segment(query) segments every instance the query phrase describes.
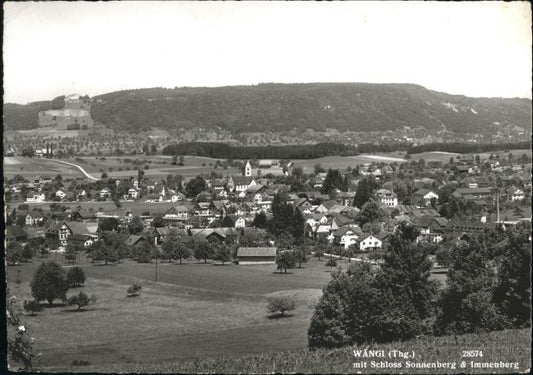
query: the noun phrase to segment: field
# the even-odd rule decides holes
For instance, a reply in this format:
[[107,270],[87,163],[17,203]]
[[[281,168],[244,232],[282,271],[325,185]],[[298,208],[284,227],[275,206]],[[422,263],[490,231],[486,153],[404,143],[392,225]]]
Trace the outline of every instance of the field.
[[[156,264],[140,264],[130,261],[106,266],[90,263],[85,259],[78,260],[78,265],[84,269],[88,278],[83,291],[89,295],[94,293],[98,298],[97,304],[81,312],[73,312],[62,306],[47,308],[37,316],[24,318],[36,340],[38,351],[42,353],[37,366],[46,371],[68,370],[74,360],[85,360],[93,364],[103,365],[134,363],[141,364],[213,357],[268,353],[290,350],[301,350],[307,347],[307,331],[314,308],[323,287],[330,279],[330,269],[321,261],[313,258],[300,269],[291,270],[288,274],[276,274],[274,265],[248,266],[208,264],[186,261],[181,265],[174,263],[158,263],[158,283],[154,282]],[[29,281],[41,260],[36,258],[32,263],[7,267],[7,280],[10,292],[20,299],[29,299]],[[268,317],[265,309],[267,296],[293,294],[297,307],[291,317],[274,319]],[[126,298],[126,288],[135,282],[144,286],[140,297]],[[62,262],[61,255],[49,255],[50,260]],[[21,273],[21,284],[14,283],[19,269]],[[340,265],[345,269],[349,264],[341,260]],[[73,289],[70,293],[77,293],[79,289]]]
[[[234,168],[223,169],[214,167],[217,160],[212,158],[196,156],[188,156],[184,157],[184,166],[171,165],[172,160],[172,156],[157,155],[152,156],[105,157],[102,161],[100,157],[82,157],[85,163],[76,158],[66,159],[68,161],[79,165],[96,177],[100,177],[103,170],[109,177],[120,177],[137,176],[137,169],[142,169],[147,177],[156,178],[164,178],[169,174],[180,174],[186,178],[190,178],[203,173],[208,174],[214,171],[221,174],[240,174],[240,172]],[[137,163],[130,162],[126,162],[126,158],[132,161],[137,161]],[[144,169],[145,165],[149,165],[149,169]]]
[[[214,165],[217,159],[197,156],[185,156],[184,166],[171,166],[171,156],[158,155],[148,156],[107,157],[102,160],[98,157],[83,157],[84,162],[75,158],[63,159],[67,162],[78,165],[93,176],[99,178],[103,171],[110,177],[122,177],[136,176],[138,168],[142,169],[147,177],[154,178],[165,178],[169,174],[180,174],[186,178],[190,178],[200,174],[208,174],[213,171],[223,175],[239,175],[241,171],[234,168],[215,168]],[[68,166],[56,161],[33,158],[13,157],[5,157],[4,162],[4,176],[8,178],[16,174],[29,178],[39,175],[44,176],[54,176],[60,173],[65,177],[83,177],[83,175],[77,168]],[[406,161],[403,152],[393,152],[389,153],[365,154],[354,156],[334,156],[304,160],[293,160],[295,167],[302,167],[305,173],[313,173],[315,164],[320,164],[324,168],[344,169],[358,165],[383,162],[388,163],[401,163]],[[425,152],[411,155],[411,160],[440,161],[447,164],[451,156],[455,159],[460,154],[441,152]],[[530,158],[532,154],[532,150],[512,150],[508,152],[494,152],[493,155],[507,156],[511,151],[517,159],[524,153]],[[479,153],[481,160],[489,159],[489,153]],[[125,159],[138,160],[137,164],[125,161]],[[264,175],[270,171],[262,170]],[[144,169],[145,165],[149,165],[149,169]]]
[[18,174],[27,179],[32,179],[38,176],[49,176],[54,177],[58,174],[61,174],[64,178],[69,177],[73,178],[84,177],[80,170],[77,168],[63,164],[57,161],[46,159],[18,157],[5,157],[3,165],[4,169],[3,174],[6,179]]

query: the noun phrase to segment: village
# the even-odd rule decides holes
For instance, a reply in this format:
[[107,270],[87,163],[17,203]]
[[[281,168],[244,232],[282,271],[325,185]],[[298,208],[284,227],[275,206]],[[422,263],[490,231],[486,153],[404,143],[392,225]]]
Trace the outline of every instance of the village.
[[[57,252],[90,250],[110,233],[120,234],[120,240],[127,247],[135,250],[113,257],[115,261],[127,256],[146,263],[164,256],[160,247],[172,231],[192,247],[187,254],[193,256],[195,243],[223,244],[231,247],[230,255],[222,258],[238,263],[257,262],[274,264],[280,252],[304,248],[304,254],[321,253],[348,257],[377,258],[387,246],[387,238],[402,223],[415,225],[420,231],[416,242],[433,244],[435,256],[439,243],[449,244],[469,233],[478,233],[501,226],[512,226],[531,219],[531,159],[525,155],[517,156],[511,153],[482,160],[477,155],[463,155],[448,163],[415,161],[398,164],[372,163],[342,170],[325,170],[316,164],[314,173],[306,174],[289,162],[282,168],[276,160],[243,161],[241,175],[223,176],[214,172],[185,180],[181,175],[168,175],[166,179],[145,178],[141,169],[136,178],[107,178],[105,174],[97,181],[82,178],[36,177],[30,180],[15,175],[5,181],[7,222],[8,262],[18,263],[37,255]],[[297,218],[291,225],[298,227],[289,240],[278,234],[273,218],[280,203],[289,205]],[[138,257],[147,243],[151,244],[149,256]],[[238,256],[249,247],[258,248],[250,255]],[[208,256],[217,258],[212,250]],[[9,246],[16,242],[23,246]],[[93,261],[103,258],[95,255]]]

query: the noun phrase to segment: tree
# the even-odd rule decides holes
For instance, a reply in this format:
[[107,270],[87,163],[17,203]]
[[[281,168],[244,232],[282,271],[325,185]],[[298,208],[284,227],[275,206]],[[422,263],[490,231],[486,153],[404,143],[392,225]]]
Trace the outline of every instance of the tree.
[[371,200],[363,205],[361,210],[356,217],[356,220],[360,226],[362,226],[367,223],[372,223],[379,219],[379,218],[383,216],[381,208],[378,205],[374,200]]
[[337,266],[337,262],[336,259],[332,258],[329,258],[326,264],[326,266],[331,268],[332,269]]
[[345,182],[343,178],[337,169],[333,170],[329,169],[325,179],[322,185],[321,192],[323,194],[330,194],[333,190],[338,189],[343,191],[346,190],[346,186]]
[[152,221],[151,225],[156,228],[161,228],[166,226],[166,223],[161,214],[157,214],[159,215],[155,215],[153,220]]
[[368,176],[359,181],[354,199],[354,206],[359,207],[357,208],[362,208],[365,203],[369,201],[372,196],[373,190],[377,188],[378,184],[374,178],[370,176]]
[[284,273],[287,273],[287,269],[294,268],[296,264],[296,261],[293,253],[294,252],[285,250],[286,251],[280,251],[276,257],[276,262],[278,271],[284,270]]
[[22,148],[21,155],[24,157],[30,157],[30,158],[34,156],[35,155],[35,151],[33,147],[29,146]]
[[101,179],[107,179],[108,177],[107,173],[106,172],[102,172],[101,177]]
[[164,255],[169,259],[179,259],[181,265],[184,258],[189,258],[190,254],[189,250],[183,242],[177,231],[174,229],[170,229],[168,234],[165,239],[162,245],[162,250]]
[[77,306],[77,311],[79,311],[84,307],[85,307],[90,303],[96,303],[97,298],[94,294],[90,297],[81,291],[78,295],[71,296],[68,300],[68,305],[71,306]]
[[33,278],[30,284],[32,294],[36,302],[39,302],[45,300],[51,305],[55,299],[65,300],[68,287],[64,270],[56,262],[46,262],[41,264],[33,276]]
[[498,271],[498,281],[494,291],[494,300],[496,304],[510,322],[512,327],[520,328],[530,326],[531,308],[531,275],[530,271],[531,259],[531,247],[528,238],[531,229],[525,226],[514,229],[510,229],[506,230],[507,238],[505,241],[506,246],[502,257],[502,261]]
[[272,297],[268,298],[267,311],[271,314],[279,314],[282,316],[286,316],[283,314],[287,311],[295,310],[295,301],[293,297],[287,296],[278,296],[276,297]]
[[194,256],[198,261],[202,259],[204,260],[204,263],[207,263],[207,259],[213,256],[213,250],[209,243],[205,240],[198,240],[193,243],[194,252]]
[[305,220],[300,210],[297,208],[293,210],[292,220],[291,218],[292,228],[291,233],[293,237],[295,245],[302,245],[304,241]]
[[255,217],[252,225],[257,228],[266,228],[268,223],[267,220],[267,218],[265,212],[261,211],[257,213]]
[[88,252],[93,261],[104,261],[106,266],[109,263],[113,263],[119,261],[119,255],[117,250],[114,246],[110,246],[106,244],[104,240],[100,240],[95,242],[89,247]]
[[22,251],[22,246],[17,242],[10,242],[7,244],[6,251],[6,259],[8,263],[9,264],[14,265],[20,262],[22,262],[23,258]]
[[115,218],[109,217],[111,218],[104,218],[100,221],[99,230],[100,231],[118,231],[119,229],[119,221]]
[[298,268],[302,268],[302,263],[306,263],[307,261],[307,247],[305,246],[299,246],[299,247],[292,251],[294,251],[295,262],[298,263]]
[[130,234],[134,235],[139,233],[143,231],[144,229],[144,224],[139,216],[134,216],[128,225],[128,229],[130,233]]
[[320,261],[324,254],[323,248],[320,246],[316,246],[314,250],[314,254],[318,259]]
[[27,300],[23,302],[23,307],[26,312],[30,313],[31,317],[35,315],[35,313],[40,312],[44,309],[43,308],[40,303],[39,303],[34,300]]
[[215,247],[213,258],[213,259],[219,261],[223,264],[230,261],[231,260],[231,256],[230,249],[228,246],[223,243],[222,243]]
[[80,267],[73,267],[68,270],[66,276],[67,284],[68,284],[70,288],[77,287],[79,287],[83,285],[86,279],[84,272]]
[[136,297],[140,295],[140,292],[142,288],[143,287],[137,284],[134,284],[128,288],[127,291],[127,296],[130,297]]
[[77,253],[81,250],[80,246],[75,243],[74,242],[69,240],[66,247],[64,256],[66,261],[73,264],[76,262],[77,257]]
[[469,242],[458,244],[452,251],[452,261],[448,270],[447,287],[442,293],[439,301],[440,309],[435,324],[435,330],[437,334],[459,334],[494,330],[503,328],[503,320],[492,300],[493,289],[495,281],[495,274],[487,258],[487,248],[485,243],[474,236]]
[[196,177],[190,180],[187,184],[185,188],[185,193],[187,197],[196,197],[196,196],[207,188],[206,183],[203,177],[201,176],[196,176]]

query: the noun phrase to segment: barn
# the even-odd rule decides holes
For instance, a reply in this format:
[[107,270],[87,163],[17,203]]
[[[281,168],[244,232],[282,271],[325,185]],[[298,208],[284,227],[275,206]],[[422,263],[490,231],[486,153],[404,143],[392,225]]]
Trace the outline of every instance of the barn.
[[277,251],[277,247],[240,247],[237,251],[237,260],[238,264],[243,265],[270,264],[275,264],[275,260]]

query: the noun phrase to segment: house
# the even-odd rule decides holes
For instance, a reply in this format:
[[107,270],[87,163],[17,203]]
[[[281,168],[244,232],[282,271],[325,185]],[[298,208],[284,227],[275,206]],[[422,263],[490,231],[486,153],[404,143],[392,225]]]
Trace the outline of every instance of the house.
[[124,242],[127,247],[131,247],[142,244],[142,243],[146,242],[146,239],[142,236],[135,235],[131,235],[126,238],[125,242]]
[[398,200],[397,195],[393,192],[386,189],[380,189],[376,191],[376,195],[378,199],[384,206],[389,207],[394,207],[398,206]]
[[448,224],[448,219],[441,217],[435,217],[431,215],[424,215],[417,217],[413,220],[415,225],[420,231],[419,235],[416,240],[416,242],[429,242],[438,243],[443,240],[443,234]]
[[28,193],[26,197],[26,202],[40,203],[45,201],[46,198],[44,193],[32,192],[34,193]]
[[99,191],[99,197],[102,199],[107,199],[111,197],[111,192],[108,188],[104,188]]
[[163,219],[168,220],[187,220],[189,217],[189,212],[190,210],[185,206],[181,205],[179,206],[174,206],[168,209],[163,217]]
[[315,212],[321,213],[325,213],[327,212],[333,207],[337,205],[337,202],[334,200],[328,200],[323,202],[316,208]]
[[513,202],[517,201],[521,201],[525,199],[524,191],[520,189],[516,188],[512,188],[507,190],[507,199]]
[[39,225],[43,223],[44,221],[44,215],[38,211],[33,211],[28,213],[25,217],[25,222],[26,226],[30,226]]
[[135,200],[140,198],[140,193],[138,189],[133,187],[128,190],[128,195],[129,199]]
[[256,182],[254,178],[250,176],[231,176],[227,186],[231,192],[237,192],[237,193],[246,191],[249,187],[256,185]]
[[70,237],[75,234],[84,235],[89,235],[91,234],[87,226],[83,223],[76,222],[72,221],[68,222],[64,221],[58,225],[57,229],[57,233],[59,241],[62,246],[66,246]]
[[374,250],[381,249],[383,244],[381,240],[375,236],[370,234],[369,234],[362,236],[358,242],[359,242],[359,249],[362,251]]
[[356,233],[355,229],[348,227],[342,227],[337,230],[333,233],[334,243],[338,245],[344,246],[345,249],[348,249],[351,245],[356,244],[357,240],[360,237]]
[[224,220],[227,220],[232,222],[232,226],[236,228],[244,228],[246,227],[246,223],[245,219],[241,216],[237,215],[227,215]]
[[88,234],[81,234],[75,233],[70,236],[69,239],[72,243],[81,247],[88,247],[92,245],[96,240],[96,237],[92,235]]
[[55,196],[61,200],[65,199],[66,195],[66,193],[61,190],[57,190],[55,193]]
[[237,251],[237,261],[239,265],[246,265],[269,264],[275,264],[277,249],[276,247],[239,247]]
[[470,199],[481,199],[492,198],[493,194],[492,189],[488,188],[458,188],[452,194],[455,198]]
[[430,206],[432,201],[433,200],[437,201],[439,197],[437,194],[432,191],[428,189],[420,189],[413,194],[416,200],[422,203],[426,206]]
[[170,199],[172,203],[176,203],[176,202],[185,200],[185,195],[180,192],[176,192],[171,194]]
[[20,227],[16,225],[10,225],[12,226],[7,226],[5,229],[5,238],[8,243],[13,242],[23,242],[27,240],[28,236],[26,232]]

